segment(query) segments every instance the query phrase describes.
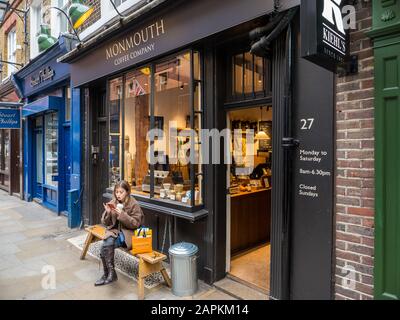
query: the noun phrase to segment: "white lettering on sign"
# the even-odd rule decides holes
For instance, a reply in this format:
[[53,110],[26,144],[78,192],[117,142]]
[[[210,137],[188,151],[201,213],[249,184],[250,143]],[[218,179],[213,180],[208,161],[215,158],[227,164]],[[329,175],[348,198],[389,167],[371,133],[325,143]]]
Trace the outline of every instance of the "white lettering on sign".
[[[160,20],[134,33],[129,34],[128,36],[115,42],[106,48],[105,52],[105,56],[106,60],[113,59],[122,58],[121,63],[128,61],[125,59],[132,59],[144,54],[150,51],[154,50],[154,44],[148,45],[147,46],[147,42],[159,37],[165,34],[164,20],[160,18]],[[117,65],[116,62],[118,60],[114,60],[114,65]],[[121,57],[119,56],[124,55]]]
[[346,33],[344,27],[342,14],[341,10],[340,5],[342,2],[342,0],[324,0],[324,9],[322,14],[324,18],[334,25],[336,26],[337,30],[343,34],[344,36]]
[[345,38],[341,36],[330,28],[327,25],[323,24],[323,42],[340,53],[344,55],[346,54],[346,50],[347,50],[346,46],[346,42]]

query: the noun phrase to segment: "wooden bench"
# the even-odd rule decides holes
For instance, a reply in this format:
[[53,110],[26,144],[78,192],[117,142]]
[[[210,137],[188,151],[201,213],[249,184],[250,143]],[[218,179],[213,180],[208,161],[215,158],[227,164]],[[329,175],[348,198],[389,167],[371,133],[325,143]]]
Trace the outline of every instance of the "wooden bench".
[[[139,254],[135,255],[139,260],[138,281],[138,296],[139,300],[144,300],[144,280],[147,276],[160,271],[168,287],[172,286],[171,280],[165,269],[162,264],[162,261],[166,260],[167,256],[157,251],[154,251],[150,253]],[[104,240],[105,236],[105,227],[101,225],[96,225],[85,228],[88,233],[83,250],[80,257],[81,260],[85,259],[90,244],[97,241]],[[126,252],[132,255],[131,251],[123,250]]]

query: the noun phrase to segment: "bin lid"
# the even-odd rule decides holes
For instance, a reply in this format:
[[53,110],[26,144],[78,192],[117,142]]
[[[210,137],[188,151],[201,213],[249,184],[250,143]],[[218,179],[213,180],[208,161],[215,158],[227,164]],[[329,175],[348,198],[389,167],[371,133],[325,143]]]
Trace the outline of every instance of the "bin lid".
[[173,255],[180,256],[190,256],[196,254],[198,251],[198,247],[195,245],[191,243],[185,242],[181,242],[171,246],[169,249],[169,253]]

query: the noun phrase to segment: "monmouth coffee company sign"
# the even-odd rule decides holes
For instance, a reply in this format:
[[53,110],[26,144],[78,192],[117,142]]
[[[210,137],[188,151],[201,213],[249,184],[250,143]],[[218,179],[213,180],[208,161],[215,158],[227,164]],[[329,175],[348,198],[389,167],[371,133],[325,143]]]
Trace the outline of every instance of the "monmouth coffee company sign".
[[[69,63],[72,85],[78,87],[90,82],[128,69],[184,47],[235,26],[270,13],[274,10],[274,1],[252,0],[250,7],[248,1],[238,0],[221,1],[209,0],[201,1],[183,1],[143,20],[138,19],[130,26],[122,29],[110,39],[98,45],[83,52],[78,50],[73,56],[61,60]],[[281,10],[286,10],[299,4],[299,0],[286,0],[281,2]]]
[[344,22],[347,21],[346,10],[347,1],[339,0],[309,0],[301,2],[301,12],[302,56],[306,59],[328,70],[335,72],[338,64],[345,62],[347,56],[349,51],[349,26]]
[[21,127],[21,113],[20,109],[0,109],[0,129],[20,129]]
[[116,66],[125,64],[135,60],[139,57],[148,55],[150,52],[154,51],[156,44],[154,41],[161,36],[165,34],[164,19],[160,19],[154,23],[150,24],[145,27],[130,33],[117,41],[115,41],[105,48],[104,53],[104,58],[107,63],[111,63]]

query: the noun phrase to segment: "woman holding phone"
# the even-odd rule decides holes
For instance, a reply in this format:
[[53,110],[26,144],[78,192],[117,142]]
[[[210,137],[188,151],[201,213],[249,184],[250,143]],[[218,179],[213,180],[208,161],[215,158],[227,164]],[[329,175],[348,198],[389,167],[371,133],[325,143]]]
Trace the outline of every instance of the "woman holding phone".
[[120,181],[115,185],[112,200],[106,204],[103,204],[105,210],[104,211],[101,220],[102,224],[106,226],[106,234],[100,252],[100,257],[103,265],[104,273],[102,277],[95,282],[95,286],[105,285],[117,280],[117,275],[115,269],[114,261],[115,249],[119,247],[124,247],[131,250],[132,242],[132,237],[136,228],[140,227],[143,222],[144,215],[139,205],[135,199],[130,196],[131,192],[131,188],[128,182],[124,181]]

